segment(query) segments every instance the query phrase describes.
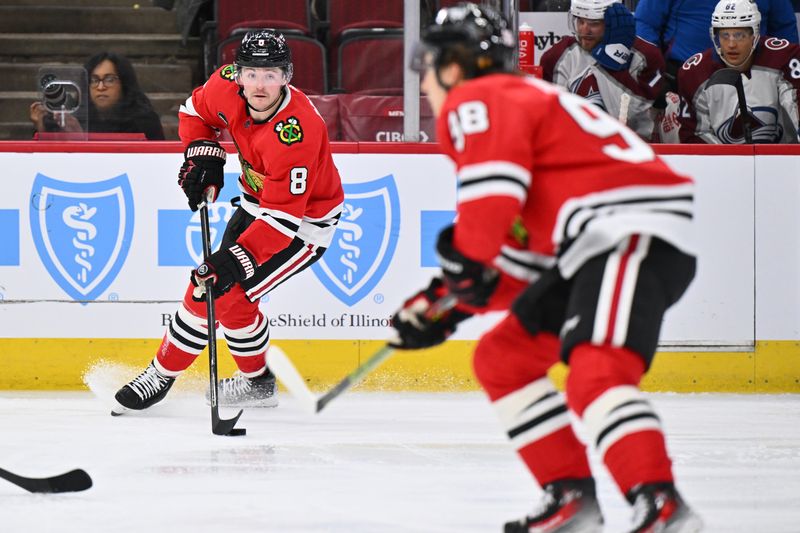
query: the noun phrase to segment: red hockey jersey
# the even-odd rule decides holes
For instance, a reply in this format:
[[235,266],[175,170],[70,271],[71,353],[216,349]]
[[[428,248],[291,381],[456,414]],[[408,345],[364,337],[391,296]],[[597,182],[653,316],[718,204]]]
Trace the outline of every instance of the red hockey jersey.
[[468,81],[450,91],[437,122],[438,140],[456,165],[459,184],[455,247],[472,259],[504,269],[497,256],[512,256],[505,251],[512,248],[515,259],[544,263],[543,256],[557,256],[561,273],[568,279],[586,260],[618,244],[625,236],[637,233],[655,235],[689,253],[693,253],[691,223],[693,199],[693,181],[672,171],[638,135],[585,100],[543,80],[511,74],[493,74]]
[[250,116],[239,86],[233,78],[233,65],[225,65],[215,72],[203,86],[197,88],[181,107],[179,114],[179,134],[184,146],[196,139],[217,139],[221,130],[227,129],[238,151],[242,170],[239,183],[242,194],[242,207],[257,218],[237,241],[253,254],[259,264],[287,246],[295,236],[318,246],[326,247],[330,244],[344,198],[340,177],[332,159],[326,126],[321,116],[303,93],[291,86],[284,87],[285,98],[277,112],[267,122],[257,122]]

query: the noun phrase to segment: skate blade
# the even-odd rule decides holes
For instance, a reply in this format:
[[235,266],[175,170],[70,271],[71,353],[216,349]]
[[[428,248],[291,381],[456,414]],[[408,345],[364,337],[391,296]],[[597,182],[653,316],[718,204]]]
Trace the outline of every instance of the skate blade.
[[111,409],[110,414],[115,417],[120,416],[131,410],[127,408],[118,403],[116,403]]

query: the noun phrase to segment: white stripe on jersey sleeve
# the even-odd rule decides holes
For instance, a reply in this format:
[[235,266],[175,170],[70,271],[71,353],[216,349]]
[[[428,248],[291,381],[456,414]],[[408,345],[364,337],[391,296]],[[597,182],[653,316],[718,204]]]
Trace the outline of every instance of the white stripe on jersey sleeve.
[[463,166],[458,173],[459,180],[462,184],[477,179],[486,178],[496,176],[505,176],[517,179],[526,188],[530,186],[531,180],[531,172],[527,169],[515,163],[504,161],[488,161],[486,162]]
[[522,185],[517,182],[500,179],[494,179],[472,184],[467,187],[459,187],[457,200],[459,204],[488,197],[501,196],[509,196],[519,200],[521,204],[526,200],[527,192]]
[[179,112],[181,113],[202,118],[196,110],[193,103],[191,94],[181,106],[180,105]]

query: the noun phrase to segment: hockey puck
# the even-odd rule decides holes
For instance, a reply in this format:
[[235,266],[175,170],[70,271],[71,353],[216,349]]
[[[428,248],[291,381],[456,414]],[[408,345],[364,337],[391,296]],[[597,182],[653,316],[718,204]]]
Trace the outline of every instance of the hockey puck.
[[244,428],[233,428],[228,434],[228,436],[245,436],[246,434],[246,429]]

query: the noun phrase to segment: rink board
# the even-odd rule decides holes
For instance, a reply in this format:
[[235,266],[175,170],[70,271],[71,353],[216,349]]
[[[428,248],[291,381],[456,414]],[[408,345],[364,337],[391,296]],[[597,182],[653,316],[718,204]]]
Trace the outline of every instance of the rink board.
[[[0,299],[0,355],[3,365],[0,389],[81,389],[81,374],[98,361],[141,368],[150,360],[186,286],[188,270],[200,260],[199,219],[184,207],[186,202],[174,179],[182,157],[177,143],[71,143],[69,154],[57,143],[7,143],[0,147],[0,162],[8,171],[0,204]],[[799,151],[788,147],[662,147],[658,149],[677,170],[692,175],[697,181],[697,241],[701,255],[697,277],[684,298],[667,314],[662,333],[662,352],[645,383],[650,390],[703,391],[800,391],[800,317],[797,276],[800,260],[795,252],[800,230],[796,208],[800,195],[796,181]],[[271,338],[293,356],[311,384],[324,389],[374,353],[388,333],[388,318],[407,296],[438,272],[432,246],[438,230],[452,219],[457,185],[451,164],[430,145],[345,144],[336,145],[334,158],[344,180],[347,206],[334,244],[317,265],[281,287],[261,305],[271,320]],[[363,386],[395,390],[475,390],[469,357],[475,340],[500,317],[495,315],[464,323],[451,343],[425,353],[397,354]],[[211,209],[212,228],[218,237],[233,210],[222,200]],[[240,162],[230,153],[223,200],[236,196],[234,185]],[[221,345],[221,375],[233,370],[227,350]],[[554,370],[554,377],[563,380],[563,369]]]

